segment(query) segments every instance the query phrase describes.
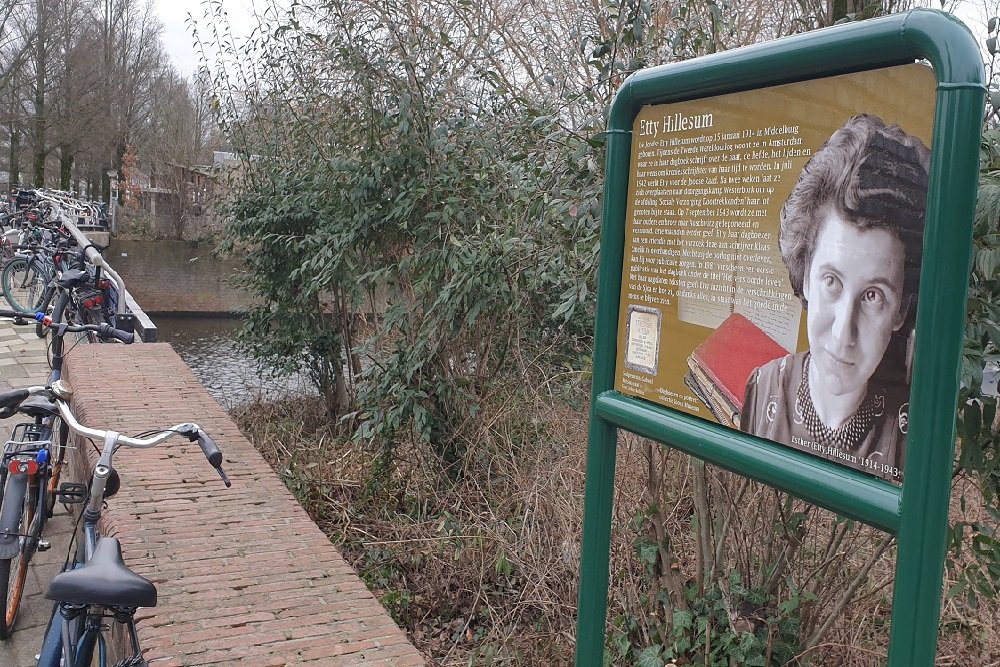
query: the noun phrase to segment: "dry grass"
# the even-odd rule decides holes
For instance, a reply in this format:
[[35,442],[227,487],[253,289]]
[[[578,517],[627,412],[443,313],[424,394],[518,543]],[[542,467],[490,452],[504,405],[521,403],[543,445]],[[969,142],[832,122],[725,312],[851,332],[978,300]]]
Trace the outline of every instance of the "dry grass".
[[[399,446],[392,478],[376,489],[367,483],[375,460],[361,443],[351,443],[324,422],[319,406],[300,401],[254,405],[235,414],[241,427],[426,655],[438,665],[570,665],[573,653],[586,449],[586,416],[556,398],[517,391],[495,397],[469,438],[466,468],[458,483],[448,483],[430,453],[419,445]],[[619,441],[608,618],[626,614],[641,620],[631,638],[637,645],[652,641],[665,622],[663,610],[647,602],[654,582],[635,555],[634,540],[655,528],[649,510],[653,496],[659,498],[657,519],[672,548],[671,574],[686,586],[697,580],[696,536],[690,525],[694,509],[690,459],[628,435]],[[857,596],[822,640],[797,662],[816,666],[867,667],[885,663],[892,590],[893,549],[875,562]],[[773,533],[773,517],[781,499],[771,490],[710,469],[708,491],[722,517],[730,517],[719,569],[724,578],[731,569],[759,579]],[[848,581],[869,558],[880,535],[870,528],[852,527],[829,552],[830,538],[838,526],[833,515],[815,508],[787,577],[805,587],[821,573],[816,614],[831,608]],[[944,607],[938,666],[1000,666],[1000,646],[995,629],[1000,607],[995,597],[972,610],[949,600]],[[965,513],[977,511],[967,503]]]

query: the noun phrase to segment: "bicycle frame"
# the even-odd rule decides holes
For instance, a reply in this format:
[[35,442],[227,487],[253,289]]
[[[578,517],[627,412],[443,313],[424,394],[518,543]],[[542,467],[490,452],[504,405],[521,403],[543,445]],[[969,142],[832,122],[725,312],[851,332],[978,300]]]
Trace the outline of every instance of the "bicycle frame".
[[23,596],[27,569],[36,552],[42,547],[42,538],[50,509],[49,494],[54,494],[61,468],[61,458],[54,461],[51,455],[53,434],[52,419],[40,419],[35,422],[24,422],[16,426],[0,457],[0,484],[3,494],[3,502],[0,506],[0,555],[4,559],[16,559],[17,570],[13,570],[13,560],[7,564],[6,576],[14,576],[6,582],[4,609],[0,614],[9,614],[4,619],[4,637],[8,637],[14,625]]
[[[118,618],[122,616],[107,608],[98,606],[82,609],[78,606],[55,602],[38,661],[38,667],[92,667],[95,647],[98,652],[98,667],[107,667],[107,644],[104,634],[104,621],[110,613]],[[100,535],[97,528],[101,518],[107,483],[111,474],[114,451],[120,440],[130,441],[131,446],[152,447],[174,434],[168,432],[143,441],[126,438],[113,431],[105,432],[87,428],[77,422],[65,402],[59,401],[60,413],[72,431],[91,438],[104,438],[104,448],[92,475],[89,498],[77,536],[78,542],[76,556],[72,568],[81,567],[92,558]],[[127,613],[123,619],[129,633],[134,655],[140,654],[133,616]]]
[[[125,609],[94,605],[88,606],[62,602],[55,602],[39,655],[37,667],[91,667],[96,649],[99,667],[107,667],[108,656],[104,620],[110,614],[127,628],[132,655],[120,664],[142,665],[141,651],[134,621],[135,608]],[[103,440],[104,444],[91,478],[89,495],[77,536],[78,541],[75,559],[70,568],[82,567],[93,558],[99,539],[98,527],[102,514],[108,480],[112,477],[114,453],[119,446],[124,445],[134,448],[153,448],[175,434],[188,435],[198,433],[199,442],[209,461],[217,470],[228,487],[230,483],[221,469],[221,455],[213,442],[209,448],[200,438],[207,437],[196,424],[179,424],[148,438],[140,439],[124,436],[114,431],[103,431],[82,426],[75,418],[65,400],[57,399],[61,417],[71,431],[87,438]]]

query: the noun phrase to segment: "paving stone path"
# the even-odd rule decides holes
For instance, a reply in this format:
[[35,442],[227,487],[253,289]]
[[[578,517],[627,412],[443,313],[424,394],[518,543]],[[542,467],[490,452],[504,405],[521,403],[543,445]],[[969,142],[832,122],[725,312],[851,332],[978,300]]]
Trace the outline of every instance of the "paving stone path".
[[[132,491],[109,505],[102,522],[108,533],[121,537],[128,565],[160,585],[158,605],[137,614],[145,655],[151,667],[281,667],[306,664],[318,667],[417,667],[424,659],[230,419],[168,345],[154,344],[133,347],[126,358],[116,346],[82,345],[67,350],[65,376],[74,389],[74,409],[83,424],[96,421],[125,434],[192,419],[212,433],[225,453],[233,490],[225,489],[194,445],[185,443],[149,450],[136,450],[114,461]],[[53,547],[33,558],[14,637],[0,644],[0,667],[33,667],[52,606],[43,593],[65,559],[72,531],[71,515],[59,505],[44,534]],[[48,372],[45,341],[35,337],[34,328],[0,320],[0,390],[45,383]],[[94,463],[90,449],[71,451],[64,479],[73,479]],[[6,440],[10,427],[0,420],[0,435]]]
[[[0,643],[0,667],[35,667],[35,659],[51,610],[51,603],[42,596],[48,583],[60,570],[65,557],[72,529],[70,514],[61,505],[57,505],[54,517],[46,525],[45,536],[52,545],[50,550],[36,554],[32,561],[14,635],[11,639]],[[33,326],[17,326],[10,320],[0,318],[0,391],[45,383],[49,372],[46,354],[46,341],[37,337]],[[0,435],[5,442],[17,418],[0,422]]]

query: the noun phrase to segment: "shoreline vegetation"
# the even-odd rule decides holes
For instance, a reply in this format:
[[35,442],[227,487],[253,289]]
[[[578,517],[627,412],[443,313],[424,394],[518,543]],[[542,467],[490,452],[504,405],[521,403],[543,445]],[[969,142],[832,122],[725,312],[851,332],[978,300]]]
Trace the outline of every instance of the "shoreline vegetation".
[[[329,425],[320,398],[262,402],[234,409],[236,421],[293,493],[433,665],[572,665],[586,443],[585,395],[574,402],[537,395],[528,408],[514,401],[521,396],[508,395],[483,417],[484,428],[458,481],[446,481],[432,455],[416,444],[398,448],[393,472],[377,486],[370,482],[374,456]],[[832,665],[843,667],[873,667],[886,661],[895,548],[886,535],[793,500],[770,489],[711,468],[638,437],[624,434],[620,442],[613,529],[607,665],[671,664],[667,661],[636,663],[628,637],[643,636],[652,647],[658,632],[671,631],[675,645],[693,647],[699,635],[717,643],[744,644],[750,657],[756,644],[767,662],[707,662],[703,664]],[[942,611],[937,667],[1000,666],[1000,641],[993,626],[1000,613],[999,599],[982,595],[974,607],[960,597],[945,598]],[[733,513],[711,530],[729,535],[731,562],[719,562],[715,587],[700,580],[706,559],[697,524],[702,485],[710,495],[734,493]],[[748,537],[770,526],[776,539],[764,545],[769,559],[784,559],[785,566],[770,572],[769,579],[806,584],[775,606],[755,602],[752,582],[744,583],[739,572],[754,568],[761,555]],[[986,510],[959,498],[975,496],[974,489],[955,487],[952,521],[983,521]],[[671,586],[679,586],[691,598],[689,612],[662,603]],[[674,550],[668,569],[656,568],[665,542]],[[808,647],[805,627],[824,632]],[[777,661],[782,645],[796,648],[785,660]],[[955,584],[954,572],[946,572],[946,590]]]

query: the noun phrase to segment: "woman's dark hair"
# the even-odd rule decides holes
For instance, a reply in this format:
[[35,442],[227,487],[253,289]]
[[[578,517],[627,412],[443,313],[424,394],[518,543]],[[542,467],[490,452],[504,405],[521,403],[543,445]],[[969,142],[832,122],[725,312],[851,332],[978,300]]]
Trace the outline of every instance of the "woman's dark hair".
[[904,248],[903,308],[909,306],[906,321],[912,326],[919,283],[930,152],[920,139],[906,133],[896,125],[887,126],[879,117],[864,114],[852,117],[826,141],[807,163],[780,212],[780,249],[795,295],[808,307],[803,291],[803,281],[814,254],[816,239],[827,215],[837,213],[844,221],[863,229],[886,229],[900,239]]

